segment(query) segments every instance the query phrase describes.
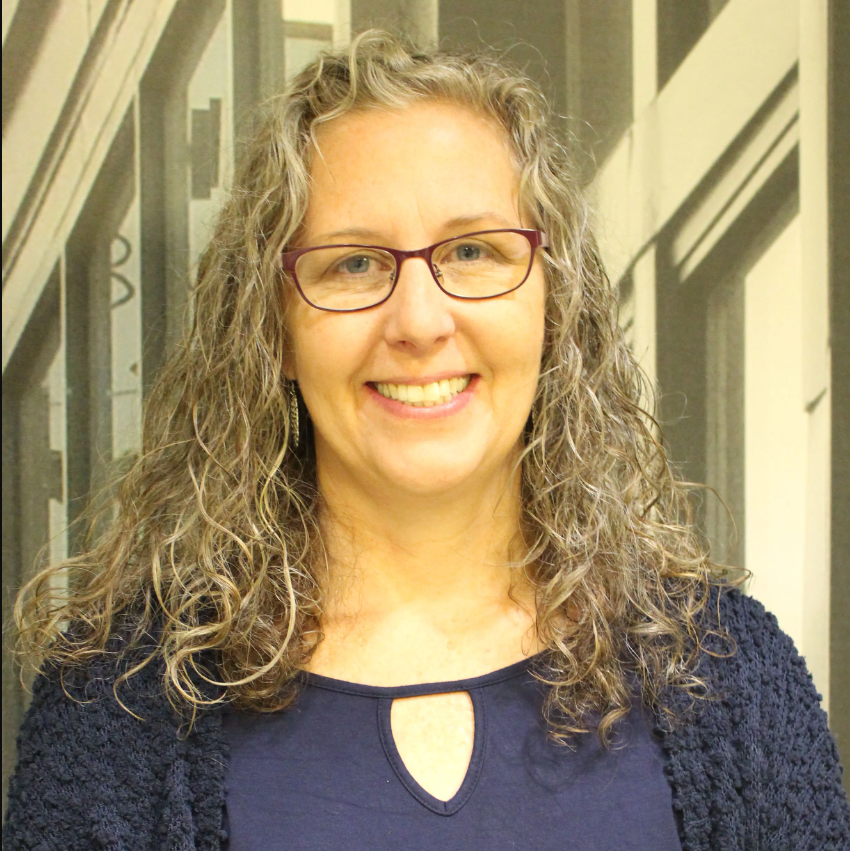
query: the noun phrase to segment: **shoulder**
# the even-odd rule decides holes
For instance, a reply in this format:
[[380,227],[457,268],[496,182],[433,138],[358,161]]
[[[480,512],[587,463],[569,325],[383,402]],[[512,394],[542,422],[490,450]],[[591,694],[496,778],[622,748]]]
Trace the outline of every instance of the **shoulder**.
[[788,668],[808,682],[811,678],[791,638],[782,631],[775,616],[757,600],[733,588],[713,588],[706,607],[703,622],[711,635],[706,649],[711,653],[724,638],[732,641],[730,659],[735,659],[738,664],[763,667],[777,673]]
[[741,646],[744,652],[764,646],[778,652],[789,652],[793,650],[793,642],[781,629],[775,616],[765,608],[761,602],[735,588],[717,587],[712,589],[706,611],[707,616],[714,619],[715,625],[727,629]]
[[218,834],[223,796],[224,741],[218,712],[199,712],[189,733],[188,716],[174,709],[166,696],[162,666],[154,660],[122,683],[119,675],[133,659],[105,654],[82,666],[45,669],[34,683],[31,702],[18,737],[17,765],[10,781],[4,837],[10,848],[39,847],[61,847],[69,849],[96,847],[107,836],[120,847],[139,847],[140,837],[151,836],[164,829],[175,839],[195,834],[201,818],[201,833]]
[[758,601],[735,589],[717,588],[712,591],[701,621],[705,632],[699,670],[706,682],[708,690],[707,708],[704,723],[709,724],[711,719],[726,712],[742,723],[749,719],[771,730],[775,739],[801,734],[796,727],[802,724],[811,727],[812,736],[820,736],[826,729],[826,714],[820,706],[821,696],[817,691],[803,658],[788,635],[781,629],[775,616]]
[[838,753],[810,673],[792,641],[759,602],[733,589],[713,589],[702,618],[705,634],[698,672],[708,687],[707,700],[698,700],[687,723],[666,737],[668,769],[677,808],[682,811],[686,833],[694,847],[795,849],[843,849],[850,838],[850,812],[842,786]]
[[775,616],[757,600],[735,589],[717,588],[712,590],[704,615],[703,624],[707,631],[701,665],[711,681],[720,686],[727,699],[749,707],[761,706],[763,711],[769,711],[772,703],[794,700],[798,713],[807,712],[821,724],[825,725],[826,715],[820,707],[821,696],[817,691],[805,662],[792,640],[781,628]]

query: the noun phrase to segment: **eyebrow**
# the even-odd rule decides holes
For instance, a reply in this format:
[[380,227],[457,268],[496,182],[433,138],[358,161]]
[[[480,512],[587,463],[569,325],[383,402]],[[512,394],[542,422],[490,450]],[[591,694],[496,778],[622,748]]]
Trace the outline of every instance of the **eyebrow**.
[[[457,216],[443,223],[441,229],[445,231],[450,231],[484,222],[494,222],[502,227],[511,229],[523,226],[510,221],[500,214],[493,212],[486,212],[467,215]],[[316,245],[324,244],[331,240],[341,238],[348,238],[370,240],[379,240],[385,237],[378,231],[366,228],[353,227],[322,234],[316,240]]]

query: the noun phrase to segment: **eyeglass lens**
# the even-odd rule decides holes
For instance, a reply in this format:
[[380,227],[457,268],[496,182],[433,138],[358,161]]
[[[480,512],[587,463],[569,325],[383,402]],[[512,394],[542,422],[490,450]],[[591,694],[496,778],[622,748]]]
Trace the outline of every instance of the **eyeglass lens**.
[[[488,298],[503,294],[519,286],[528,274],[532,248],[525,235],[507,231],[496,231],[464,236],[436,246],[432,255],[432,273],[442,289],[450,295],[463,298]],[[294,267],[298,283],[307,300],[318,307],[334,310],[356,310],[378,304],[389,295],[397,275],[396,262],[392,254],[377,248],[342,246],[317,248],[302,254]]]

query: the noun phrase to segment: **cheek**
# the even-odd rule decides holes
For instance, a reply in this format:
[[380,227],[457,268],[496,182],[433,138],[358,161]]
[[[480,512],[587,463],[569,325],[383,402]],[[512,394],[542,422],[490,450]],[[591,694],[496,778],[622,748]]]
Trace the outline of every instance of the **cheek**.
[[301,387],[304,397],[321,405],[323,398],[330,398],[346,392],[356,384],[372,347],[373,332],[362,315],[345,316],[312,311],[308,314],[297,316],[292,335],[295,375]]
[[325,315],[307,305],[299,298],[293,298],[288,306],[287,315],[287,323],[292,353],[293,366],[299,383],[308,383],[318,353],[322,352],[326,344],[332,341],[332,335]]
[[345,368],[345,362],[338,347],[339,339],[334,335],[316,333],[314,334],[301,334],[296,340],[295,349],[296,371],[299,383],[305,398],[310,397],[316,398],[327,395],[341,379],[341,374]]
[[510,331],[517,358],[521,361],[525,370],[539,372],[545,335],[545,287],[542,280],[527,282],[533,285],[524,293],[526,297],[514,315]]
[[544,337],[544,322],[542,309],[531,303],[513,304],[499,319],[482,326],[478,338],[485,359],[492,371],[499,398],[512,399],[511,405],[518,403],[535,389],[539,375]]

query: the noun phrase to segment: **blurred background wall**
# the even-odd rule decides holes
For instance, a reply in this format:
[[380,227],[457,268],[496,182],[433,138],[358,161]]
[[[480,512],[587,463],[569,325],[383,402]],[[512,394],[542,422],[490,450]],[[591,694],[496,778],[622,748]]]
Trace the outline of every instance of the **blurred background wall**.
[[[699,512],[717,558],[753,572],[748,591],[764,601],[807,659],[846,763],[850,765],[850,522],[850,287],[847,282],[850,110],[840,93],[850,91],[849,0],[108,0],[2,0],[3,475],[2,574],[3,617],[45,542],[53,560],[75,551],[79,542],[65,531],[116,463],[140,448],[140,408],[169,347],[179,335],[188,282],[231,172],[234,138],[245,132],[251,107],[324,48],[372,25],[403,29],[424,44],[494,45],[539,81],[551,99],[590,190],[610,279],[618,285],[628,339],[659,388],[660,414],[672,455],[686,477],[713,486],[732,510],[734,526],[715,499],[704,498]],[[3,651],[3,790],[14,758],[14,735],[27,701],[13,664]]]

